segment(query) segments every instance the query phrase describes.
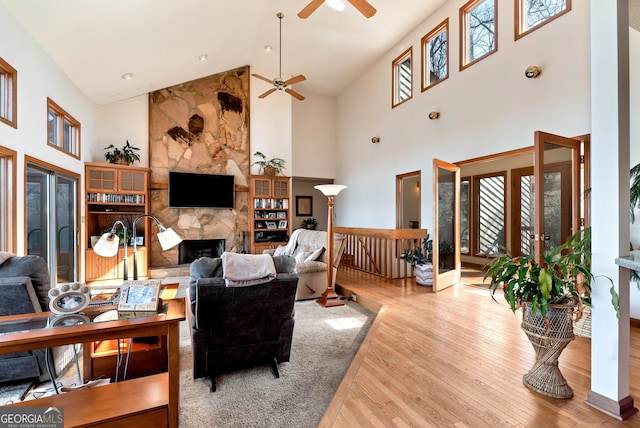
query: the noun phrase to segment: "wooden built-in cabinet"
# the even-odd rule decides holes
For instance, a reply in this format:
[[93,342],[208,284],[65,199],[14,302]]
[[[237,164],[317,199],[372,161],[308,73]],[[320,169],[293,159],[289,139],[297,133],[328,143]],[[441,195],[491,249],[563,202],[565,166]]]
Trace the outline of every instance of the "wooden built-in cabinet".
[[[85,163],[85,199],[86,203],[85,216],[85,281],[89,283],[99,281],[104,282],[108,281],[117,282],[123,279],[124,247],[121,247],[115,257],[107,258],[97,255],[91,248],[91,236],[101,236],[106,229],[110,229],[117,220],[122,221],[130,230],[135,218],[141,215],[149,213],[149,172],[148,168],[98,163]],[[143,238],[143,244],[137,246],[137,263],[139,280],[147,277],[147,245],[149,237],[147,219],[141,220],[137,224],[136,235]],[[128,265],[129,279],[133,278],[133,261],[132,248],[128,248]],[[122,231],[119,225],[115,231]]]
[[259,254],[265,249],[274,248],[280,245],[286,245],[291,232],[290,202],[291,194],[291,177],[279,176],[253,175],[250,181],[251,191],[249,220],[250,226],[250,253]]

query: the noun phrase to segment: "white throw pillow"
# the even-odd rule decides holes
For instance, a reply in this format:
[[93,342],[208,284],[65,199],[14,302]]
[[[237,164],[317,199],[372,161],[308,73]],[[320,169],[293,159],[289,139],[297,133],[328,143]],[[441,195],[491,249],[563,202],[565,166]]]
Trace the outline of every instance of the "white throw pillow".
[[299,252],[295,257],[297,263],[302,263],[308,260],[306,260],[310,255],[312,253],[308,252]]
[[325,249],[324,247],[321,247],[310,254],[304,261],[306,262],[313,261],[317,261],[321,258],[323,253],[324,253]]

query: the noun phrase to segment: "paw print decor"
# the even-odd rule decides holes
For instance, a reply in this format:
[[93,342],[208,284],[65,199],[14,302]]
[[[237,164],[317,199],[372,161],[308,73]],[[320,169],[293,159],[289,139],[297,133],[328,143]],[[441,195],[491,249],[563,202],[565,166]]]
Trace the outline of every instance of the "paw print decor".
[[65,283],[60,285],[59,287],[50,289],[48,293],[50,299],[49,306],[51,311],[57,314],[69,314],[76,313],[87,307],[90,301],[90,289],[88,286],[77,283]]

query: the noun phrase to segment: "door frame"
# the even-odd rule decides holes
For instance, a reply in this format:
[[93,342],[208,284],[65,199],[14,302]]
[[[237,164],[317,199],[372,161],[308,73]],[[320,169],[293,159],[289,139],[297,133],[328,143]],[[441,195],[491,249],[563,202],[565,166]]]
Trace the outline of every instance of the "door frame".
[[[460,255],[460,167],[454,164],[435,158],[433,158],[433,221],[434,225],[433,230],[432,250],[433,276],[432,292],[437,292],[446,288],[460,281],[461,276]],[[453,230],[454,243],[453,247],[454,269],[441,273],[439,270],[439,238],[440,234],[438,222],[439,204],[438,186],[439,182],[438,173],[438,169],[444,169],[454,173],[454,217],[453,221],[454,231]]]

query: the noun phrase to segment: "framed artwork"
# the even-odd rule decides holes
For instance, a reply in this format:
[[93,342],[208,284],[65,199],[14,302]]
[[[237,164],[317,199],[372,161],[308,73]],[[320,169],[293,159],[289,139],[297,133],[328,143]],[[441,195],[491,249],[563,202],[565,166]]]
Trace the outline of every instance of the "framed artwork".
[[[135,245],[138,246],[143,246],[144,244],[144,236],[136,236],[135,241]],[[130,240],[129,245],[134,245],[134,239],[133,236]]]
[[312,216],[312,200],[313,200],[311,196],[296,196],[296,216]]
[[277,223],[274,221],[267,221],[266,223],[267,229],[276,229],[277,227]]
[[287,220],[280,220],[278,224],[278,228],[287,228]]

